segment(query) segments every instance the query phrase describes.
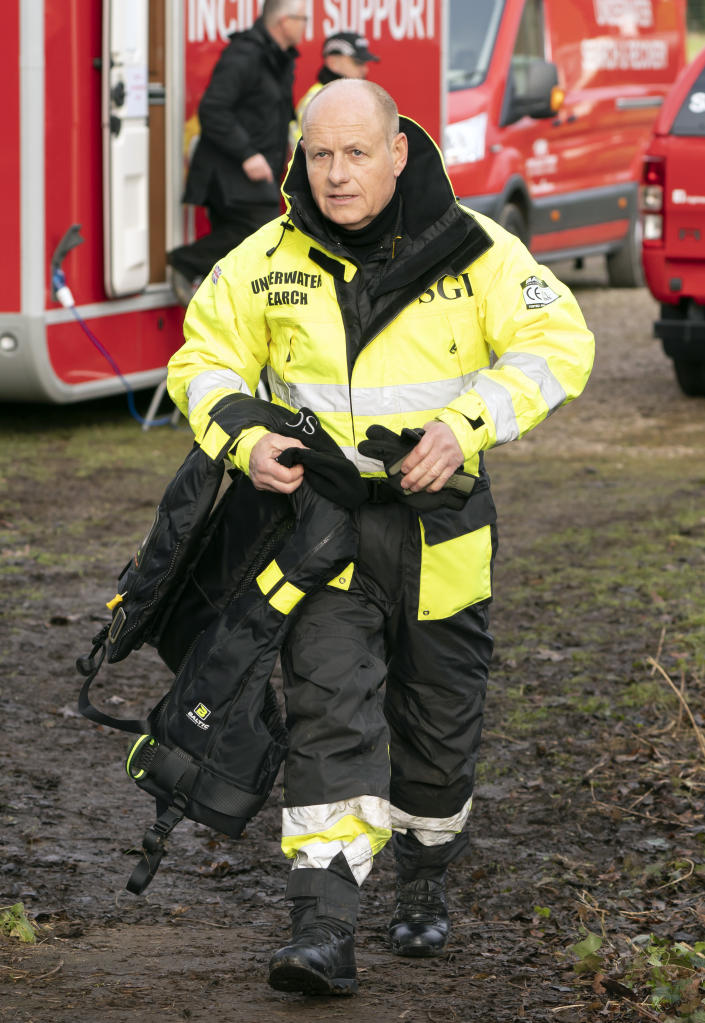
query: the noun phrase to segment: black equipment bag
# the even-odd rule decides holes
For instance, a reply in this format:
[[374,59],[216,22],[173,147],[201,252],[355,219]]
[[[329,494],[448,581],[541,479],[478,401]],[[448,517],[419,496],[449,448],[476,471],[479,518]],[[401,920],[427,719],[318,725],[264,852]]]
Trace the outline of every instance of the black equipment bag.
[[[367,492],[355,469],[326,434],[322,442],[315,438],[323,457],[316,462],[317,451],[293,448],[283,453],[304,462],[303,484],[290,496],[256,490],[247,477],[233,469],[224,493],[224,465],[194,446],[164,493],[147,536],[118,579],[118,596],[110,602],[113,618],[94,639],[90,654],[76,662],[84,680],[79,696],[79,711],[95,722],[139,735],[127,756],[126,771],[136,784],[156,799],[157,819],[144,833],[142,855],[125,887],[139,895],[154,877],[172,829],[184,816],[236,838],[268,798],[286,751],[286,733],[270,678],[280,648],[292,624],[296,606],[308,593],[331,580],[356,555],[356,540],[349,511],[320,492],[339,493],[338,475],[349,507],[362,502]],[[145,643],[154,647],[175,676],[171,687],[144,720],[114,718],[91,704],[88,691],[104,660],[118,662]],[[292,435],[301,421],[281,422],[290,412],[246,398],[251,425],[253,407],[274,428]],[[313,471],[308,471],[305,459],[312,459]]]

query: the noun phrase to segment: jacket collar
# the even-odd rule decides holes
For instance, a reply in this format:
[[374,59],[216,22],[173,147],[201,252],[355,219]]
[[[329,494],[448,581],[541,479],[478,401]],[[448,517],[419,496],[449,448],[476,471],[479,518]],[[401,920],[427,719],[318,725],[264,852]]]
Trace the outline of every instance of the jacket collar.
[[[458,272],[492,245],[492,240],[474,218],[459,206],[439,150],[428,134],[414,120],[400,116],[400,130],[407,135],[409,146],[408,162],[398,179],[397,187],[401,196],[404,215],[404,232],[408,242],[390,268],[384,283],[384,290],[407,282],[444,257],[452,267],[458,265]],[[296,149],[282,188],[289,214],[295,226],[336,254],[349,257],[338,239],[333,237],[312,196],[306,171],[305,157],[300,142]]]

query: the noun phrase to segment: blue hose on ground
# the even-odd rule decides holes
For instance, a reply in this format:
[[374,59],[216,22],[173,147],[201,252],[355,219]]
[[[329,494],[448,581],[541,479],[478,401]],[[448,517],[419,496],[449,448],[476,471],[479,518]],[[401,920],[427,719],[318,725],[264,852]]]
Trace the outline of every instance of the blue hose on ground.
[[125,389],[128,407],[131,415],[140,425],[152,427],[166,425],[171,422],[171,415],[147,420],[136,411],[134,393],[129,383],[120,370],[111,354],[93,333],[76,308],[72,293],[67,285],[63,269],[56,267],[51,278],[56,297],[62,306],[70,309],[74,317],[92,343],[109,364],[114,373],[122,383]]

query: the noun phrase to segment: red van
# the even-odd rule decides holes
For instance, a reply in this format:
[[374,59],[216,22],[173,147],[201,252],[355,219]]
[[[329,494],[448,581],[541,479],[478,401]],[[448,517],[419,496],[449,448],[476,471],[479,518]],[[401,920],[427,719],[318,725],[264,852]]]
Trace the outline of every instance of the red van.
[[654,335],[661,339],[665,353],[673,360],[678,382],[685,395],[705,396],[705,175],[705,48],[678,77],[659,115],[644,159],[640,195],[643,224],[643,262],[647,285],[661,305],[661,315],[654,325]]
[[[165,253],[205,229],[202,210],[181,205],[185,166],[197,126],[197,105],[229,33],[249,27],[261,6],[260,0],[93,0],[9,0],[3,6],[0,63],[4,71],[3,144],[0,148],[0,226],[5,258],[0,279],[0,400],[70,402],[162,385],[169,356],[181,344],[183,312],[171,288]],[[637,284],[640,271],[636,196],[642,155],[661,102],[685,61],[685,0],[306,0],[307,26],[296,71],[295,100],[310,86],[320,66],[322,41],[330,34],[348,30],[363,35],[379,59],[369,76],[392,93],[401,111],[423,124],[443,149],[455,193],[469,206],[494,217],[525,239],[541,260],[604,253],[612,285]]]
[[642,284],[638,200],[641,161],[657,112],[685,61],[685,3],[681,0],[578,0],[451,0],[446,58],[447,110],[443,152],[456,193],[465,204],[500,221],[527,241],[533,253],[543,261],[604,253],[612,287]]

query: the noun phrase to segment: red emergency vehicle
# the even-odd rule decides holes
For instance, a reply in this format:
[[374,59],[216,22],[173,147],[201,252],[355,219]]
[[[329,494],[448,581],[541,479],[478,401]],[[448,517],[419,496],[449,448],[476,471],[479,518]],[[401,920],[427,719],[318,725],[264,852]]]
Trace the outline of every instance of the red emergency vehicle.
[[[170,287],[165,252],[205,228],[201,213],[181,206],[185,164],[197,129],[197,104],[229,33],[249,27],[259,10],[256,0],[74,0],[69,5],[38,0],[12,0],[4,6],[0,56],[5,73],[4,136],[0,159],[0,205],[4,256],[0,278],[0,397],[6,400],[68,402],[160,384],[169,355],[180,345],[183,313]],[[684,61],[684,0],[381,0],[307,0],[309,19],[297,71],[295,100],[309,87],[319,67],[322,39],[338,31],[359,31],[381,59],[370,75],[395,96],[401,111],[422,123],[442,146],[457,195],[474,207],[494,216],[521,235],[543,259],[605,252],[613,283],[633,283],[639,275],[635,257],[636,185],[642,150],[662,97]]]
[[643,260],[647,285],[661,305],[660,316],[654,325],[654,335],[661,339],[665,353],[673,360],[677,380],[684,394],[705,397],[705,175],[705,53],[704,49],[678,77],[657,119],[643,164],[641,198],[643,221]]

